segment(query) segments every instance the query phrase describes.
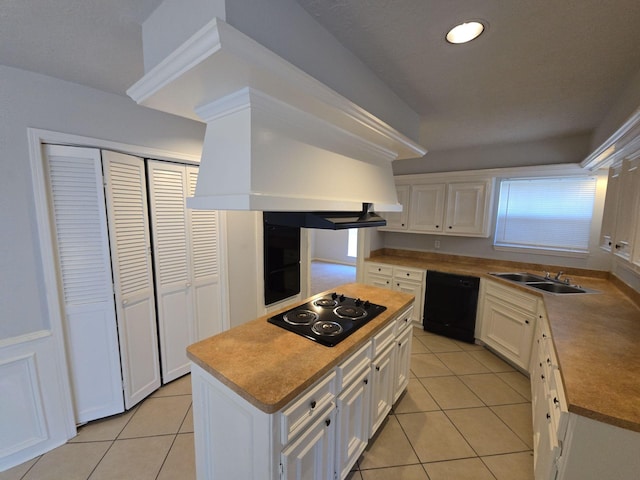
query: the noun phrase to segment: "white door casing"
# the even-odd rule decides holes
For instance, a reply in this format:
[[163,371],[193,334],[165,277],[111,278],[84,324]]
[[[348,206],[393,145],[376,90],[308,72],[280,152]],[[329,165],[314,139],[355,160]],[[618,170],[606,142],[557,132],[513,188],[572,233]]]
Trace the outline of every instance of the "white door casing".
[[62,293],[64,330],[74,401],[75,422],[82,423],[122,412],[124,408],[110,258],[100,151],[96,149],[48,145],[45,149],[49,194],[57,260],[60,289]]
[[144,162],[140,158],[104,150],[103,155],[103,165],[106,184],[107,209],[114,280],[119,339],[126,408],[130,408],[146,397],[160,386],[160,375],[151,253]]

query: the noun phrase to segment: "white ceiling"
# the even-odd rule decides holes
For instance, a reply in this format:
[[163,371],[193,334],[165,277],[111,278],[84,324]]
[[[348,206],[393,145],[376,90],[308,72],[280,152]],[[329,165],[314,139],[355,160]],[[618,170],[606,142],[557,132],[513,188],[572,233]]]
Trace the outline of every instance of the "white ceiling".
[[[296,0],[364,62],[422,117],[421,142],[433,151],[457,147],[529,140],[593,130],[640,67],[640,1],[635,0],[395,0]],[[121,95],[143,75],[143,66],[140,24],[162,0],[0,0],[0,64],[38,72]],[[443,41],[447,28],[469,18],[484,19],[490,26],[480,38],[470,44],[454,46]]]

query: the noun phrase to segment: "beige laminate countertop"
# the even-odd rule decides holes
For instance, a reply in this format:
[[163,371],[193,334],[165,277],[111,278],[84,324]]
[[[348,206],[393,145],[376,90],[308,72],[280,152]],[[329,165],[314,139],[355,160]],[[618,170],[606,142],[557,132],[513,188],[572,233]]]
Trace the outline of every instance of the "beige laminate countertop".
[[[273,413],[281,409],[362,345],[415,300],[412,295],[366,285],[354,283],[336,287],[335,291],[351,297],[362,298],[387,307],[385,311],[353,333],[334,347],[327,347],[267,322],[268,318],[291,307],[284,308],[189,346],[186,353],[191,360],[256,407],[267,413]],[[323,296],[319,294],[311,298]]]
[[489,272],[528,272],[541,274],[543,269],[557,271],[558,267],[543,267],[530,264],[515,264],[433,254],[417,255],[413,251],[410,255],[386,254],[370,257],[370,261],[417,268],[484,277],[543,298],[564,384],[569,411],[592,419],[635,431],[640,432],[640,307],[611,280],[567,273],[573,283],[600,291],[600,294],[556,295],[546,293],[489,275]]

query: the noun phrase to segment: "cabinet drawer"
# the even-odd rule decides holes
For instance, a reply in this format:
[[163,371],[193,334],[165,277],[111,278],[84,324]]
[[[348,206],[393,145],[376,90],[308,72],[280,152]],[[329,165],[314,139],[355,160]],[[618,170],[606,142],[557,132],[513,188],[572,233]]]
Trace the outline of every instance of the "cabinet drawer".
[[425,271],[423,270],[414,269],[403,267],[394,267],[393,273],[394,277],[394,280],[412,280],[420,282],[424,281]]
[[396,320],[396,335],[398,335],[406,328],[410,325],[413,315],[414,306],[413,305],[399,315]]
[[393,273],[393,268],[391,265],[372,263],[368,263],[366,268],[366,272],[373,275],[379,275],[392,277]]
[[537,314],[537,304],[538,300],[537,297],[525,293],[510,287],[503,286],[491,281],[486,281],[486,295],[491,295],[499,298],[529,313],[533,314]]
[[371,285],[383,288],[392,288],[392,281],[391,277],[373,274],[367,272],[365,275],[365,283]]
[[318,414],[323,412],[326,406],[330,404],[334,401],[336,389],[336,376],[335,371],[333,371],[321,380],[298,398],[295,402],[291,404],[282,411],[280,415],[281,419],[281,438],[282,446],[286,444],[308,425]]
[[395,322],[391,322],[382,329],[379,333],[375,335],[372,341],[372,346],[373,350],[372,353],[373,359],[381,352],[390,344],[394,341],[394,332]]
[[363,367],[367,367],[370,363],[372,359],[372,344],[369,340],[363,347],[340,364],[336,369],[337,379],[336,378],[337,392],[341,391],[351,383],[356,378]]

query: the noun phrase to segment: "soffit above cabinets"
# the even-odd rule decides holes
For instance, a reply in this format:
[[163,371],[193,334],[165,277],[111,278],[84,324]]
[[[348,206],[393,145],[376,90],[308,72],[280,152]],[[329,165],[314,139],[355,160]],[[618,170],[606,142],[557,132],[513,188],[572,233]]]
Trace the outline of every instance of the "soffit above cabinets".
[[[139,104],[165,112],[208,123],[195,198],[189,205],[196,208],[270,210],[337,210],[360,209],[363,202],[397,207],[391,164],[393,160],[419,157],[427,153],[424,148],[379,119],[221,20],[214,18],[131,87],[126,93]],[[320,183],[317,178],[328,173],[329,182]],[[356,183],[360,184],[353,193],[347,189]]]

